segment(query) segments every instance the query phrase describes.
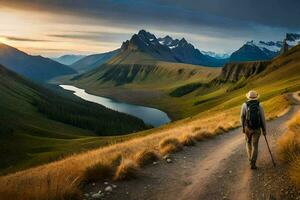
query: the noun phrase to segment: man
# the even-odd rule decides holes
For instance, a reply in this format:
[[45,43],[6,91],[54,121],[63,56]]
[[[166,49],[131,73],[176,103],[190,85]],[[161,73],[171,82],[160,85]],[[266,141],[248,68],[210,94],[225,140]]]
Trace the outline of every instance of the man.
[[259,104],[259,100],[258,102],[259,97],[258,93],[255,91],[249,91],[246,95],[246,96],[248,100],[242,105],[241,112],[241,122],[246,141],[246,147],[249,160],[251,169],[257,169],[256,164],[257,157],[258,153],[258,145],[260,136],[262,131],[263,134],[266,135],[266,125],[264,111],[263,107]]

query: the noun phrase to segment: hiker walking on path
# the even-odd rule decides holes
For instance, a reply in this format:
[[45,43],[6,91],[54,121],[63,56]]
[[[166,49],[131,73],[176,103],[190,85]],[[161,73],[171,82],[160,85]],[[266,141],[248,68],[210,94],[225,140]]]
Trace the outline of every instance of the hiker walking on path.
[[263,107],[260,105],[259,100],[258,102],[259,97],[258,93],[255,91],[249,91],[246,95],[246,96],[248,100],[242,105],[241,112],[241,122],[246,141],[246,147],[249,160],[251,169],[257,169],[256,164],[257,157],[258,153],[258,148],[259,140],[261,133],[262,132],[265,136],[266,134],[266,125],[264,111]]

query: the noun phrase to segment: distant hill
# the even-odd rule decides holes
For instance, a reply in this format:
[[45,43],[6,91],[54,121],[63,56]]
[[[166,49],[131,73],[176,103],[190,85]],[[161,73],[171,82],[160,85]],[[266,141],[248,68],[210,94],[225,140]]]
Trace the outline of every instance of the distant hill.
[[97,139],[95,136],[120,135],[138,131],[148,128],[140,119],[108,109],[100,105],[84,101],[72,95],[60,94],[41,86],[37,85],[0,65],[0,144],[1,148],[0,155],[0,175],[3,169],[12,170],[50,161],[56,159],[62,155],[101,145],[107,139],[101,138]]
[[76,73],[76,71],[65,65],[59,63],[48,58],[45,58],[41,56],[33,56],[25,53],[17,49],[5,44],[0,43],[0,64],[4,65],[8,68],[26,77],[35,81],[46,81],[57,76],[72,74]]
[[70,65],[76,62],[82,58],[86,56],[83,55],[65,55],[61,56],[57,58],[51,58],[54,60],[62,64],[66,65]]
[[90,56],[86,56],[80,59],[71,65],[69,66],[72,68],[77,71],[77,72],[82,73],[95,69],[97,67],[98,67],[112,58],[120,52],[120,48],[116,50],[104,53],[89,55]]

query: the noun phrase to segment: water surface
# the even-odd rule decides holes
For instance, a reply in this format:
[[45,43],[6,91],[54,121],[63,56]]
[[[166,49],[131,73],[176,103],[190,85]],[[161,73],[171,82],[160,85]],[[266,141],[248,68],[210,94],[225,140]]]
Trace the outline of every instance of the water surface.
[[170,122],[171,121],[167,114],[161,110],[149,107],[136,105],[118,101],[113,100],[109,98],[89,94],[83,89],[78,88],[74,86],[68,85],[61,85],[59,86],[66,90],[71,91],[77,96],[87,101],[88,101],[100,104],[104,106],[113,110],[132,115],[141,119],[147,124],[149,124],[155,127],[157,127]]

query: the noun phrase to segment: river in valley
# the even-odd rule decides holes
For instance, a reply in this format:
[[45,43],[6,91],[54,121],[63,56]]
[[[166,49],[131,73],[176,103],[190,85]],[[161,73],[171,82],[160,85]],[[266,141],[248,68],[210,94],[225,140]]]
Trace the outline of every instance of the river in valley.
[[93,102],[104,106],[113,110],[131,115],[137,117],[141,119],[147,124],[149,124],[155,127],[157,127],[170,122],[171,120],[166,113],[158,109],[154,108],[127,103],[113,100],[109,98],[89,94],[83,89],[78,88],[74,86],[68,85],[60,85],[60,87],[66,90],[71,91],[77,96],[87,101]]

